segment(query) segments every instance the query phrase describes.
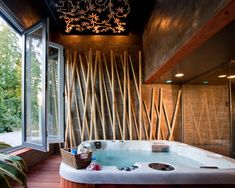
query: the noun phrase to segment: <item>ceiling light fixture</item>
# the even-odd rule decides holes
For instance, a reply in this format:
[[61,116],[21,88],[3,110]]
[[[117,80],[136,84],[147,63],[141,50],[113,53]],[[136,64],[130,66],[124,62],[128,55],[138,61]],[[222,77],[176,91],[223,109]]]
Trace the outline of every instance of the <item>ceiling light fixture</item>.
[[167,82],[168,84],[173,82],[171,81],[173,80],[166,80],[166,84]]
[[225,75],[219,75],[218,78],[224,78],[228,76],[224,74]]
[[83,33],[97,33],[95,34],[104,33],[108,33],[119,34],[125,32],[126,26],[127,18],[130,12],[130,5],[129,0],[94,0],[96,1],[90,0],[77,0],[73,1],[69,0],[58,0],[54,7],[57,14],[58,18],[62,20],[65,25],[65,32],[68,33],[74,32]]
[[235,78],[235,75],[231,75],[226,78],[231,79]]
[[204,83],[202,84],[206,84],[210,83],[206,80],[202,82]]
[[179,77],[177,78],[182,77],[185,75],[182,73],[178,73],[174,75],[176,76],[174,77]]

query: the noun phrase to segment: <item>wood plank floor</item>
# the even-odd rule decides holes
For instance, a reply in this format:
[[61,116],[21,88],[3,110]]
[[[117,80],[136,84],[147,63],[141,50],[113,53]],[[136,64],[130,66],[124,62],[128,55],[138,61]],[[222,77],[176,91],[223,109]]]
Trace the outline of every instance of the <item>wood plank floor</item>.
[[[61,160],[61,156],[57,155],[52,155],[46,160],[36,165],[30,169],[27,175],[27,180],[28,188],[58,188],[60,187],[60,183],[59,168]],[[16,186],[16,185],[12,187],[15,188],[21,188],[20,186]]]

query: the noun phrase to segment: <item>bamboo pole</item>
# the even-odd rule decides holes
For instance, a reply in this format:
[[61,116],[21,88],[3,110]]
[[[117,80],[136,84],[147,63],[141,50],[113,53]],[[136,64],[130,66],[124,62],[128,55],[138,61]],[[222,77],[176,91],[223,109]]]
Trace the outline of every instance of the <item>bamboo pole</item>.
[[119,73],[118,72],[117,63],[115,63],[115,67],[114,65],[117,77],[118,83],[119,88],[122,100],[123,102],[123,94],[121,82]]
[[168,138],[171,131],[170,122],[168,116],[169,118],[165,104],[163,99],[162,98],[163,111],[165,118],[166,123],[169,135],[168,133]]
[[131,113],[132,115],[131,110],[131,95],[130,91],[131,93],[130,82],[130,77],[129,64],[127,64],[127,85],[128,91],[127,89],[128,93],[128,114],[129,118],[128,116],[129,122],[129,130],[130,140],[134,139],[133,138],[132,133],[132,118]]
[[[73,90],[75,83],[75,70],[77,59],[77,51],[75,51],[74,54],[72,62],[73,62],[72,72],[72,76],[71,91],[70,89],[71,95],[71,107],[72,107],[73,91]],[[72,142],[72,147],[76,147],[76,142],[74,130],[73,120],[72,113],[72,109],[70,109],[70,113],[71,129],[72,140],[71,144]]]
[[[137,82],[137,79],[136,78],[134,69],[132,61],[131,55],[129,55],[129,61],[131,66],[132,74],[134,79],[134,83],[138,99],[138,100],[141,104],[140,98],[139,89]],[[138,126],[137,119],[136,121],[136,116],[133,104],[131,101],[131,110],[133,115],[132,114],[135,124],[134,123],[138,139],[140,139],[139,131]],[[129,81],[130,79],[130,74],[129,76]],[[131,98],[129,99],[131,100]],[[130,123],[130,120],[129,121]]]
[[[89,90],[90,78],[89,80],[90,76],[90,67],[91,63],[88,63],[87,74],[86,80],[86,84],[85,99],[84,107],[83,122],[82,137],[83,139],[84,137],[84,131],[85,123],[87,108],[88,98],[89,100],[88,94]],[[89,54],[89,62],[90,62],[92,57],[92,53],[90,49]]]
[[[139,89],[139,88],[136,77],[135,72],[132,61],[131,55],[129,55],[129,61],[131,66],[132,74],[134,79],[134,83],[138,99],[139,103],[140,102],[139,104],[141,104]],[[136,130],[138,139],[140,139],[140,136],[137,122],[134,108],[132,103],[131,102],[132,113],[133,111],[134,122],[136,123],[134,123]],[[138,114],[141,116],[141,113]],[[141,128],[140,125],[139,123],[139,127]],[[139,122],[140,124],[140,121]]]
[[[76,90],[75,86],[73,90],[75,98],[75,103],[76,111],[78,119],[78,123],[80,134],[82,129],[81,126],[81,119],[79,111],[78,100]],[[80,136],[80,138],[82,141],[81,137],[81,133]]]
[[169,140],[172,140],[175,126],[175,122],[178,110],[178,107],[180,102],[181,94],[181,90],[178,91],[178,92],[176,104],[172,119],[171,126],[171,130],[169,138]]
[[[65,135],[65,148],[68,148],[68,120],[66,117],[66,122]],[[65,83],[66,84],[65,87],[65,95],[67,99],[67,104],[68,102],[68,94],[67,89],[68,91],[67,86],[67,84]]]
[[155,101],[155,89],[153,86],[151,94],[151,100],[150,109],[151,107],[150,116],[150,132],[149,139],[152,140],[153,132],[153,125],[154,121],[152,120],[154,120],[153,113]]
[[[96,112],[95,108],[96,110],[95,103],[95,82],[97,70],[97,52],[96,50],[96,54],[94,66],[93,63],[91,57],[89,57],[89,58],[91,65],[91,85],[92,95],[91,112],[91,118],[90,123],[91,121],[90,128],[90,134],[89,138],[90,140],[92,139],[93,127],[94,126],[95,139],[98,140],[98,135],[96,121]],[[93,69],[93,65],[94,67],[94,71]]]
[[[105,83],[104,76],[102,76],[102,80],[104,89],[105,97],[108,109],[109,116],[110,124],[112,124],[112,116],[110,104],[108,95],[107,90],[106,81]],[[118,111],[116,111],[117,115],[117,117],[119,128],[120,133],[122,131],[121,128],[120,120],[119,116]],[[122,137],[122,134],[121,135]]]
[[[82,57],[80,54],[79,57],[81,63],[82,77],[84,81],[85,82],[86,82],[86,78],[87,76],[85,72],[85,69],[83,63]],[[89,64],[89,62],[87,58],[86,57],[87,67]],[[88,72],[88,67],[87,69],[87,74]],[[85,85],[85,87],[86,87],[86,86]]]
[[124,81],[123,86],[124,84],[123,88],[124,92],[123,90],[123,140],[127,139],[126,138],[126,99],[127,101],[126,97],[127,98],[126,94],[127,90],[126,92],[127,88],[127,81],[126,77],[127,73],[126,69],[127,65],[127,53],[125,50],[124,55],[124,75],[123,73],[124,78],[123,79]]
[[139,51],[139,139],[142,140],[142,126],[143,128],[142,123],[142,60],[141,51]]
[[[72,60],[73,64],[72,81],[72,89],[70,91],[72,96],[71,97],[71,105],[72,107],[73,94],[73,90],[75,86],[74,87],[75,83],[75,70],[77,59],[77,51],[74,52],[73,61]],[[71,111],[71,127],[72,135],[73,141],[72,139],[73,147],[76,147],[77,143],[76,145],[76,140],[74,130],[73,120],[72,113],[72,108]]]
[[89,140],[92,140],[93,130],[93,114],[94,102],[94,98],[93,83],[94,81],[93,76],[94,72],[93,68],[94,70],[93,63],[93,59],[92,55],[89,54],[88,62],[90,65],[90,70],[91,74],[90,75],[90,79],[89,77],[91,84],[91,98],[90,113],[90,131]]
[[203,103],[205,103],[205,107],[207,115],[208,122],[209,126],[209,131],[210,139],[213,140],[212,125],[211,124],[209,112],[208,103],[207,98],[205,90],[203,93],[203,97],[205,102]]
[[[110,77],[108,68],[106,58],[104,54],[103,55],[104,63],[105,67],[108,80],[109,85],[112,91],[112,83]],[[118,123],[120,134],[122,137],[122,130],[120,122],[120,119],[116,104],[116,101],[114,101],[114,105],[116,117],[117,117]]]
[[[146,118],[147,118],[148,124],[147,123],[148,127],[147,125],[146,127],[147,132],[149,132],[151,124],[151,122],[147,108],[146,101],[143,100],[143,105]],[[148,140],[150,140],[149,133],[148,134]]]
[[[166,138],[164,134],[164,132],[162,128],[160,129],[161,137],[164,141]],[[160,116],[159,113],[159,111],[156,105],[155,103],[154,107],[158,118]]]
[[158,118],[157,133],[157,140],[161,139],[160,138],[161,124],[162,108],[162,88],[159,88],[159,101],[158,105],[159,103],[158,108],[159,113]]
[[70,129],[69,124],[69,112],[70,106],[69,95],[70,97],[69,93],[70,83],[69,84],[70,79],[70,75],[69,72],[70,68],[69,67],[70,57],[70,53],[71,52],[67,51],[67,57],[66,61],[67,69],[67,81],[66,79],[67,83],[66,81],[67,88],[66,86],[65,90],[67,98],[67,110],[68,108],[67,113],[66,123],[65,138],[65,148],[68,148],[69,146],[69,127]]
[[[86,80],[86,75],[84,69],[83,64],[82,62],[81,67],[82,71],[83,79]],[[96,92],[94,89],[95,94],[94,92],[95,96],[95,102],[97,107],[101,106],[99,105],[96,93]],[[97,108],[98,113],[100,121],[101,121],[102,126],[103,126],[102,121],[101,113],[99,108]],[[92,105],[88,97],[88,104],[90,108],[91,109],[92,109]],[[87,57],[86,55],[87,64],[89,64],[89,62]],[[81,55],[80,54],[80,58],[79,56],[81,63],[82,61]],[[98,52],[97,50],[97,54],[100,54],[99,50]],[[84,84],[85,86],[86,88],[86,83]],[[88,123],[85,124],[88,126]],[[90,133],[87,134],[90,135]],[[95,117],[94,119],[96,119]]]
[[137,120],[135,112],[135,108],[133,107],[133,103],[131,100],[131,108],[133,116],[134,123],[133,123],[135,127],[136,133],[138,140],[140,140],[140,138],[138,126]]
[[[149,140],[148,135],[148,131],[146,127],[147,127],[147,123],[145,122],[145,118],[143,118],[143,122],[144,122],[143,126],[145,135],[145,139],[148,140]],[[142,109],[142,118],[143,116],[144,111]]]
[[[123,93],[121,84],[120,77],[118,71],[116,59],[114,59],[114,66],[118,82],[118,84],[121,95],[122,103],[123,101]],[[119,114],[118,110],[116,110],[118,123],[119,130],[121,137],[122,140],[123,138],[123,134],[122,127]],[[115,103],[116,105],[116,100]]]
[[193,124],[195,128],[200,141],[201,145],[203,145],[203,142],[199,128],[198,128],[196,120],[195,115],[193,111],[190,99],[189,100],[187,96],[187,98],[188,102],[190,111],[191,111],[192,116]]
[[[65,147],[69,147],[68,142],[68,137],[69,139],[69,143],[71,148],[73,146],[73,142],[72,140],[73,138],[72,133],[71,118],[72,120],[71,115],[71,99],[72,95],[71,90],[72,84],[70,84],[71,80],[70,81],[70,76],[69,72],[70,70],[69,65],[71,64],[70,62],[72,58],[70,53],[69,52],[68,50],[67,67],[67,99],[68,111],[67,111],[66,132],[65,132],[67,136],[66,138],[67,140],[65,143]],[[72,65],[72,75],[73,73],[73,63]],[[69,134],[69,138],[68,136]]]
[[[118,71],[117,66],[115,66],[117,78],[118,78],[118,83],[120,92],[123,105],[124,105],[124,96],[123,92],[124,92],[123,90],[125,89],[122,89],[120,78]],[[125,113],[125,117],[122,118],[125,118],[127,121],[127,125],[129,128],[129,124],[127,116],[128,116],[126,109],[125,112],[124,111],[122,112]],[[122,56],[120,56],[121,61],[123,69],[123,72],[126,72],[124,71],[125,67],[124,69],[124,64]],[[123,130],[121,133],[121,134],[123,140]],[[131,105],[132,111],[134,110],[133,107],[133,105]],[[125,85],[124,83],[126,82],[124,80],[123,85]],[[125,73],[124,76],[125,78]]]
[[112,96],[112,107],[113,111],[111,112],[113,112],[112,119],[113,117],[112,122],[113,138],[113,140],[116,140],[116,122],[115,115],[116,111],[115,104],[115,90],[114,75],[114,55],[112,49],[111,52],[111,73],[112,77],[111,75],[112,81],[111,79],[112,83],[111,81],[112,88],[111,86]]
[[106,140],[106,129],[105,118],[104,103],[104,95],[103,97],[104,90],[103,92],[102,77],[103,73],[102,66],[102,62],[100,53],[98,54],[99,70],[99,79],[100,95],[101,108],[102,124],[101,122],[102,126],[103,139]]
[[[84,95],[83,93],[82,84],[79,71],[77,70],[79,69],[76,69],[76,73],[77,75],[79,88],[82,101],[83,108],[82,106],[83,110],[85,107]],[[90,134],[89,130],[88,125],[87,117],[85,117],[85,125],[84,125],[87,131],[87,135],[89,136]],[[83,67],[83,63],[81,55],[79,53],[79,58],[82,69],[84,72]],[[85,84],[86,82],[86,77],[83,77],[84,81]],[[84,141],[84,138],[81,137],[81,140]],[[85,76],[85,74],[82,75]],[[85,87],[86,89],[86,86]]]
[[[218,140],[221,140],[221,133],[222,133],[220,129],[221,129],[220,126],[218,119],[218,115],[221,114],[222,117],[222,112],[225,110],[222,108],[218,108],[217,110],[215,103],[215,102],[212,102],[212,106],[213,110],[212,111],[216,112],[214,113],[213,114],[215,121],[216,126],[217,124],[216,132],[217,130],[217,136]],[[215,93],[211,93],[210,91],[210,93],[212,100],[212,101],[215,101],[214,94]],[[224,96],[226,96],[226,94],[221,95]]]
[[[123,104],[123,93],[121,84],[120,77],[118,71],[117,64],[116,61],[114,65],[115,69],[118,82],[118,84],[121,96],[122,102]],[[120,119],[118,114],[117,118],[118,116],[118,121],[120,133],[122,140],[123,138],[123,130],[121,128],[121,124]]]
[[133,65],[131,55],[129,55],[129,61],[131,66],[132,74],[134,79],[134,83],[136,91],[138,98],[139,99],[140,99],[139,90],[136,77],[135,75],[135,71]]
[[[92,86],[92,98],[91,113],[91,121],[92,123],[90,124],[93,124],[94,128],[95,139],[97,140],[99,139],[98,136],[97,128],[96,117],[96,102],[98,103],[96,99],[97,99],[95,89],[95,83],[97,71],[97,52],[96,50],[96,54],[94,66],[94,71],[92,75],[91,76],[92,82],[91,80]],[[91,138],[92,140],[92,134],[90,131]],[[93,65],[93,62],[92,63]]]
[[[100,104],[99,104],[96,92],[95,90],[95,103],[97,107],[96,110],[97,110],[99,119],[102,124],[102,118],[101,111],[99,107],[100,107]],[[98,68],[98,65],[97,66]]]
[[197,124],[200,125],[201,124],[201,120],[204,109],[205,104],[203,102],[202,105],[200,113],[199,119]]
[[[68,88],[68,92],[67,90],[68,98],[68,105],[67,122],[67,130],[66,130],[69,135],[69,139],[70,147],[72,147],[76,145],[75,141],[75,137],[74,133],[72,117],[71,110],[72,97],[73,97],[72,93],[73,87],[75,67],[76,55],[76,51],[74,54],[74,60],[72,60],[72,57],[70,53],[69,55],[69,59],[67,68],[68,80],[67,78]],[[69,65],[69,61],[71,61],[72,67],[72,77],[70,82]],[[68,132],[69,130],[69,134]]]
[[108,96],[106,83],[104,78],[104,74],[102,77],[102,80],[104,89],[105,97],[108,110],[109,117],[110,123],[111,125],[112,123],[112,117],[110,105],[109,98]]

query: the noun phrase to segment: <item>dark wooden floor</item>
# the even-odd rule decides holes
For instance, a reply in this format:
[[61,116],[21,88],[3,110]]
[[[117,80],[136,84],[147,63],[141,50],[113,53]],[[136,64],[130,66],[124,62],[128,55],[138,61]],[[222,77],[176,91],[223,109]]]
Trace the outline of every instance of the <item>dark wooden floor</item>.
[[[60,187],[60,183],[59,168],[61,160],[61,156],[57,155],[52,155],[46,160],[36,165],[30,169],[27,175],[27,180],[28,188],[58,188]],[[13,188],[22,188],[19,186],[13,186]]]

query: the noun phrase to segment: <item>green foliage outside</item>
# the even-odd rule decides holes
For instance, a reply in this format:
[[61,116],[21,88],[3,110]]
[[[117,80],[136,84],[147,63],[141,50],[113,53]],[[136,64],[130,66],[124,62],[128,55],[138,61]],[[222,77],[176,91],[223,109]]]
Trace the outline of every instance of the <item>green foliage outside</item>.
[[19,129],[21,126],[21,50],[19,46],[19,39],[14,31],[4,22],[0,18],[0,133],[5,132],[13,131],[15,129]]
[[[26,69],[27,70],[26,77],[26,83],[30,83],[30,92],[31,90],[30,96],[27,96],[26,94],[27,100],[27,101],[31,103],[31,107],[26,110],[30,110],[32,114],[30,118],[31,118],[31,122],[30,122],[32,130],[39,130],[39,113],[40,106],[38,96],[38,94],[42,92],[41,89],[42,71],[40,67],[40,53],[38,52],[37,51],[40,41],[35,40],[35,41],[32,42],[31,51],[30,55],[31,59],[30,70],[28,70],[28,65]],[[29,74],[29,71],[31,75],[27,75]]]

